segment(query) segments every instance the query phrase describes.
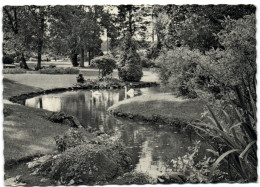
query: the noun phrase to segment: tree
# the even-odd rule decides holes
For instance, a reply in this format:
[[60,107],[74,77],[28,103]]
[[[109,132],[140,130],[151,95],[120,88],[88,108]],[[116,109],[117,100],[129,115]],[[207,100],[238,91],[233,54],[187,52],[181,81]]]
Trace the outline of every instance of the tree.
[[31,33],[26,26],[25,11],[26,11],[25,7],[7,6],[3,7],[4,12],[3,13],[3,31],[4,29],[3,36],[3,54],[4,56],[8,54],[14,54],[20,58],[22,64],[21,66],[26,69],[28,69],[28,67],[25,59],[25,55],[26,51],[31,43],[30,37],[30,33]]
[[123,80],[124,81],[140,81],[143,75],[141,62],[140,57],[136,51],[136,43],[134,39],[132,37],[130,32],[128,32],[125,37],[124,37],[122,46],[122,50],[119,61],[118,66],[118,72],[119,78]]
[[105,77],[106,75],[110,75],[116,67],[116,62],[113,58],[106,56],[99,56],[101,57],[97,57],[92,60],[91,63],[92,64],[97,67],[98,67],[99,71],[99,77],[101,72],[101,78]]
[[31,22],[31,28],[34,34],[36,42],[37,55],[38,57],[36,69],[41,69],[41,58],[43,50],[44,42],[46,42],[46,33],[45,33],[47,25],[47,20],[49,8],[48,6],[37,6],[31,5],[33,6],[28,6],[28,13],[27,17],[30,24]]
[[53,50],[57,52],[65,55],[69,55],[72,61],[73,66],[78,66],[77,57],[80,53],[80,66],[84,66],[85,51],[89,52],[89,64],[91,59],[95,56],[100,54],[100,50],[102,41],[100,38],[101,30],[100,24],[98,20],[100,16],[100,9],[97,7],[82,6],[81,5],[77,6],[57,6],[53,7],[53,10],[51,24],[51,32],[50,36],[53,38],[52,42],[52,46]]

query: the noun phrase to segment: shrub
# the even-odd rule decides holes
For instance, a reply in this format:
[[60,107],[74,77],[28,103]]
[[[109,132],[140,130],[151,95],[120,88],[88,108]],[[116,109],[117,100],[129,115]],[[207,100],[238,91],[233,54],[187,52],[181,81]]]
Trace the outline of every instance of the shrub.
[[77,74],[79,73],[79,69],[75,68],[67,67],[69,68],[53,68],[47,67],[49,68],[44,68],[39,70],[41,74]]
[[203,159],[199,158],[198,158],[200,146],[200,141],[196,141],[193,146],[189,147],[188,146],[188,151],[184,156],[172,159],[171,162],[171,166],[172,172],[166,174],[160,177],[163,181],[163,183],[201,183],[220,182],[224,182],[226,181],[222,181],[227,178],[227,173],[222,171],[218,169],[215,170],[215,174],[214,177],[210,177],[210,170],[212,166],[217,159],[216,156],[209,157],[205,156]]
[[147,68],[153,67],[154,65],[155,64],[151,61],[153,60],[150,60],[147,58],[143,56],[140,57],[140,58],[142,66],[142,67]]
[[63,152],[69,148],[75,147],[81,144],[86,141],[83,136],[82,133],[77,130],[73,129],[69,129],[63,136],[58,136],[54,137],[56,143],[57,149],[59,152]]
[[21,68],[14,68],[10,69],[12,68],[6,68],[8,69],[3,69],[3,74],[21,74],[26,73],[26,70]]
[[96,67],[98,67],[99,71],[99,75],[100,77],[100,72],[102,78],[107,75],[110,75],[116,67],[116,62],[113,58],[106,56],[99,56],[101,57],[97,57],[92,60],[91,63],[92,64]]
[[153,178],[148,175],[142,173],[138,173],[135,171],[131,172],[125,174],[118,179],[114,179],[116,180],[112,181],[112,184],[122,185],[135,184],[155,184],[156,182]]
[[163,85],[165,85],[170,88],[177,91],[179,95],[187,96],[193,98],[197,97],[196,88],[196,84],[199,73],[197,68],[199,63],[202,63],[206,61],[206,57],[197,50],[191,50],[187,47],[180,47],[173,50],[165,51],[154,61],[159,67],[158,72],[159,70],[159,76]]
[[69,149],[64,152],[51,160],[51,162],[47,162],[48,167],[42,166],[46,170],[41,169],[41,172],[46,174],[58,183],[63,185],[70,184],[103,184],[127,171],[132,168],[131,163],[132,165],[131,159],[129,155],[123,148],[123,147],[116,144],[93,144],[89,143],[80,145],[74,148]]
[[118,72],[119,78],[123,80],[124,81],[132,81],[136,82],[140,81],[143,75],[142,68],[141,60],[140,57],[136,51],[136,44],[134,40],[132,38],[130,34],[128,32],[123,41],[122,47],[122,51],[120,57],[118,65]]
[[3,58],[3,64],[13,64],[14,62],[14,58],[13,57],[8,55],[4,55]]

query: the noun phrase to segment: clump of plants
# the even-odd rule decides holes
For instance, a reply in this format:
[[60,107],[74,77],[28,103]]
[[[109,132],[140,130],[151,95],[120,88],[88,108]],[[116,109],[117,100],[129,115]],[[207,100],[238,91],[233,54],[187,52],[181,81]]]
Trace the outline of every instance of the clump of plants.
[[90,79],[85,80],[85,82],[77,84],[77,86],[83,87],[91,85],[92,86],[96,86],[100,88],[118,87],[121,87],[125,85],[125,83],[124,82],[119,80],[115,78],[114,78],[104,77],[106,78]]
[[21,68],[5,68],[7,69],[3,69],[3,74],[21,74],[26,73],[26,70]]
[[120,176],[117,180],[116,178],[113,182],[112,180],[112,185],[113,183],[119,185],[138,184],[154,184],[156,183],[155,179],[147,175],[147,174],[135,172],[136,171],[131,171],[133,172],[126,173],[122,176]]
[[79,69],[75,68],[67,67],[69,68],[62,68],[52,67],[49,67],[41,69],[38,71],[42,74],[77,74],[79,73]]
[[125,151],[123,147],[117,144],[109,143],[103,144],[89,143],[85,143],[72,148],[68,149],[61,154],[53,158],[41,166],[40,172],[46,175],[56,182],[56,184],[63,185],[97,184],[104,184],[116,177],[121,175],[126,172],[132,169],[132,162],[129,154]]
[[64,152],[66,150],[70,148],[75,147],[82,144],[82,143],[86,142],[86,137],[84,137],[80,131],[74,129],[70,129],[62,136],[58,136],[54,137],[54,139],[56,143],[57,150],[60,152]]
[[119,59],[118,66],[118,74],[120,79],[124,81],[131,81],[136,82],[140,81],[143,75],[142,69],[142,65],[140,57],[136,50],[136,44],[132,37],[130,33],[126,33],[125,37],[122,44],[122,51]]
[[200,141],[195,141],[194,146],[188,147],[188,151],[183,157],[179,157],[171,160],[171,168],[172,172],[166,173],[163,177],[163,182],[169,182],[174,183],[172,182],[183,183],[204,183],[221,182],[219,181],[224,182],[227,177],[227,173],[218,169],[219,168],[215,168],[214,173],[214,175],[211,175],[211,169],[213,165],[216,161],[217,157],[213,155],[214,156],[208,157],[210,156],[205,156],[202,159],[198,158],[198,154],[200,146]]
[[113,58],[106,56],[99,56],[101,57],[97,57],[92,60],[91,63],[93,66],[98,68],[99,70],[99,77],[103,78],[108,75],[112,74],[114,69],[116,68],[116,62]]
[[[251,117],[250,121],[246,121],[249,113],[243,115],[243,110],[237,108],[233,108],[233,113],[228,114],[226,111],[222,110],[217,114],[213,112],[212,108],[208,106],[208,112],[204,114],[207,118],[207,120],[201,121],[190,125],[197,131],[200,136],[205,138],[205,140],[211,137],[215,141],[215,145],[211,145],[213,149],[209,151],[214,152],[217,157],[216,161],[214,163],[210,169],[210,176],[213,177],[215,176],[221,163],[226,162],[230,169],[230,176],[233,172],[233,181],[246,182],[255,182],[257,179],[257,154],[256,152],[257,148],[256,141],[257,137],[255,123],[256,125],[256,121]],[[250,106],[253,108],[252,114],[256,114],[256,110],[255,105],[252,98]],[[232,113],[232,110],[228,111]]]
[[4,53],[3,57],[2,61],[3,59],[3,64],[13,64],[14,62],[14,57],[13,59],[12,55],[9,55],[5,54]]

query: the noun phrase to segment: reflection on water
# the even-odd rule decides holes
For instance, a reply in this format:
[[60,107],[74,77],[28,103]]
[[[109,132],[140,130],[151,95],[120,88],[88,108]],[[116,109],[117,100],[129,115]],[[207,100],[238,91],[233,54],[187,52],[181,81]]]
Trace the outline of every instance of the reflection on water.
[[[125,90],[102,90],[100,95],[96,96],[92,95],[90,91],[74,91],[40,96],[26,100],[25,105],[31,107],[42,108],[47,110],[56,112],[61,111],[78,117],[82,124],[86,127],[90,126],[91,127],[107,133],[118,138],[126,147],[130,153],[132,153],[136,171],[149,174],[151,176],[156,177],[167,170],[167,169],[170,164],[170,160],[179,156],[183,156],[186,152],[189,145],[190,147],[192,143],[189,135],[171,130],[167,127],[160,128],[141,122],[136,122],[122,119],[118,119],[106,112],[107,108],[116,103],[129,97],[125,94]],[[144,88],[139,90],[138,94],[158,93],[158,88]]]

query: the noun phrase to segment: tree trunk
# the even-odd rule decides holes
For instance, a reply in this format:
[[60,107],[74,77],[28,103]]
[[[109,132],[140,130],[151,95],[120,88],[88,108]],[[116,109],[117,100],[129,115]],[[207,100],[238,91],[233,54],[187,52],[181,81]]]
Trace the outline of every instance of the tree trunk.
[[23,53],[22,52],[21,59],[20,64],[21,62],[20,67],[26,69],[30,69],[28,67]]
[[84,49],[82,47],[80,51],[81,56],[80,61],[80,67],[84,67]]
[[107,55],[109,51],[109,47],[108,34],[108,29],[107,32]]
[[133,36],[133,32],[132,21],[132,11],[130,8],[129,13],[129,21],[128,19],[129,25],[129,31],[131,35],[132,36]]
[[91,61],[91,51],[89,49],[89,66],[92,64],[90,63]]
[[37,66],[37,70],[41,69],[41,60],[42,52],[43,44],[44,28],[44,15],[42,14],[39,21],[40,21],[40,25],[38,42],[38,59]]
[[152,10],[152,16],[151,14],[152,18],[152,42],[154,45],[154,6]]
[[41,69],[41,61],[42,49],[42,45],[43,43],[40,39],[38,42],[38,58],[36,70],[37,70]]
[[71,61],[73,66],[76,67],[79,65],[77,60],[77,56],[78,54],[77,53],[73,53],[71,56]]

